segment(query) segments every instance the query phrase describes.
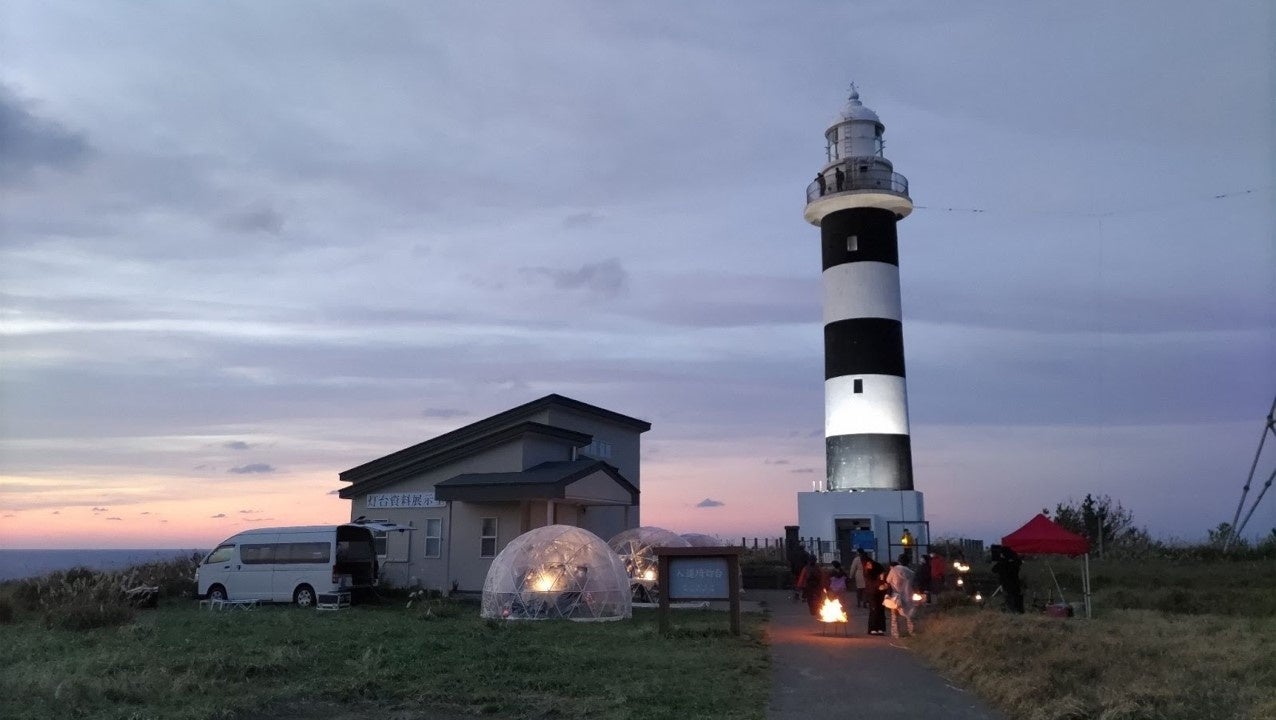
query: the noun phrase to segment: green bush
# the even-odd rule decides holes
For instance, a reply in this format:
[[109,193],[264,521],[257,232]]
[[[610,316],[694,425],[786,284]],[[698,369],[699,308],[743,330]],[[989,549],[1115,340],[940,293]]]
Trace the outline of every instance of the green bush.
[[11,624],[14,620],[15,611],[14,604],[8,598],[0,597],[0,624]]
[[53,608],[47,611],[44,616],[45,626],[50,629],[58,629],[78,631],[117,626],[131,622],[134,616],[134,610],[127,605],[115,603],[81,604],[77,603]]

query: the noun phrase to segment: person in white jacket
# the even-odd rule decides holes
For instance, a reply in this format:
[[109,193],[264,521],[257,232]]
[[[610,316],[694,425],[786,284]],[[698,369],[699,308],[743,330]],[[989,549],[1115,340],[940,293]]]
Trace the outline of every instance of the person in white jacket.
[[867,607],[865,595],[866,581],[864,569],[863,560],[866,555],[865,550],[857,548],[856,553],[850,563],[848,573],[856,591],[857,607],[863,608]]
[[887,577],[887,583],[891,588],[893,596],[896,601],[896,607],[890,610],[890,637],[899,639],[898,621],[900,617],[904,618],[909,635],[916,635],[912,617],[914,608],[912,600],[912,591],[914,575],[912,570],[906,564],[909,558],[907,554],[901,556],[899,562],[892,562]]

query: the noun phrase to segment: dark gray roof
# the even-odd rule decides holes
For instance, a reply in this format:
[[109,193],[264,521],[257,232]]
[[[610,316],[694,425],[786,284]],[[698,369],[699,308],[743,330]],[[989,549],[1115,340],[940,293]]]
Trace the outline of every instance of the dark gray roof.
[[[492,434],[512,426],[520,426],[520,421],[551,407],[561,407],[628,427],[641,433],[650,430],[650,423],[556,394],[551,394],[412,446],[373,460],[340,473],[340,480],[358,485],[375,477],[380,485],[380,476],[409,464],[416,466],[434,456],[444,454],[461,447],[471,448],[476,443],[482,444]],[[585,434],[573,433],[585,439],[576,446],[588,445],[592,438]],[[353,488],[345,488],[340,497],[351,497],[346,493]],[[521,423],[545,428],[550,427],[537,423]],[[562,433],[573,432],[557,428],[552,428]],[[430,468],[439,463],[429,463]]]
[[525,422],[491,431],[485,434],[455,438],[453,442],[438,443],[444,436],[341,473],[340,479],[354,484],[340,490],[339,497],[351,498],[443,465],[459,460],[500,444],[531,434],[554,438],[576,447],[587,445],[593,440],[591,435],[533,422]]
[[440,500],[482,501],[510,500],[564,497],[565,488],[572,483],[601,470],[630,493],[633,502],[637,501],[639,490],[620,474],[617,468],[605,462],[588,458],[569,461],[545,462],[520,472],[486,473],[466,473],[435,484],[436,498]]

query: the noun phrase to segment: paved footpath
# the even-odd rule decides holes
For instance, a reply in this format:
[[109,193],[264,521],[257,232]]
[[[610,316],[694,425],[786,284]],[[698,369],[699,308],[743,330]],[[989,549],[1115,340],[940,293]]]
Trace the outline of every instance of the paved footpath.
[[771,720],[833,720],[856,717],[878,720],[1004,720],[971,694],[961,690],[922,663],[912,652],[887,637],[865,635],[866,611],[860,610],[852,614],[849,636],[822,634],[820,626],[810,615],[805,603],[791,601],[791,593],[779,591],[750,591],[751,599],[764,599],[772,614],[768,627],[771,652],[773,683],[767,718]]

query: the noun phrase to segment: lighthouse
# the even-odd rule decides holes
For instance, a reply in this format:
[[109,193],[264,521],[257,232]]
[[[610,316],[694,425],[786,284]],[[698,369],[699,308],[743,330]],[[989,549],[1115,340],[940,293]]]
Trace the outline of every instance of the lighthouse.
[[820,229],[822,260],[826,476],[822,487],[799,494],[799,528],[803,537],[819,539],[844,556],[861,546],[883,559],[894,559],[905,550],[923,551],[930,535],[924,519],[922,495],[914,489],[903,340],[897,224],[913,211],[908,182],[885,156],[884,125],[876,113],[864,105],[853,85],[846,105],[826,130],[826,158],[806,193],[805,219]]

